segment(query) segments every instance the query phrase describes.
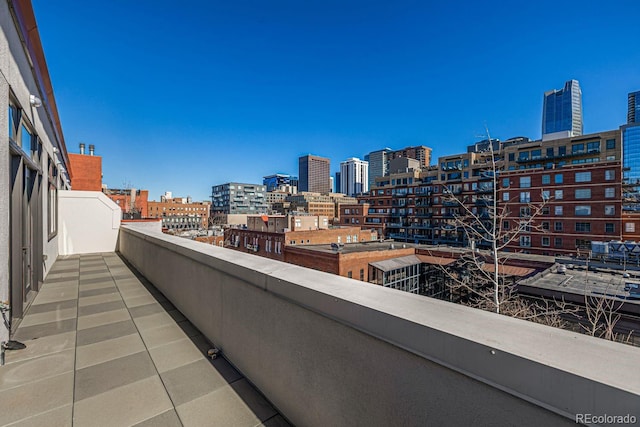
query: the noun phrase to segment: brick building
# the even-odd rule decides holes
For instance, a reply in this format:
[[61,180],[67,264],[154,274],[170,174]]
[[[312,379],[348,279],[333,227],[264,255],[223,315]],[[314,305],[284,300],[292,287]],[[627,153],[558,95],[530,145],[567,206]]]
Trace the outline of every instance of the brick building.
[[225,247],[251,253],[270,258],[285,261],[285,248],[294,246],[331,244],[342,245],[360,242],[367,242],[377,239],[377,233],[360,229],[360,227],[328,227],[328,219],[322,216],[306,215],[271,216],[267,215],[247,217],[247,228],[230,228],[225,231]]
[[94,146],[90,144],[89,155],[85,154],[85,143],[80,143],[80,154],[69,153],[69,164],[72,190],[91,191],[102,191],[102,157],[94,155]]
[[210,209],[210,202],[206,201],[200,202],[193,202],[190,197],[185,198],[177,197],[171,197],[171,193],[167,193],[162,196],[160,201],[148,201],[148,217],[153,218],[162,218],[163,228],[171,230],[188,230],[207,229],[209,225]]
[[[621,135],[619,129],[590,135],[546,141],[532,141],[521,137],[501,142],[496,140],[471,146],[466,153],[441,157],[437,166],[376,179],[377,186],[359,201],[370,205],[356,220],[365,226],[384,230],[385,236],[402,241],[427,244],[470,245],[459,222],[466,209],[481,218],[490,220],[490,209],[493,205],[493,187],[496,182],[497,206],[508,208],[509,214],[499,226],[512,228],[528,218],[532,208],[545,202],[544,211],[520,235],[518,240],[509,245],[508,250],[544,254],[573,254],[578,247],[588,246],[592,240],[616,240],[622,238],[622,192]],[[492,159],[498,174],[494,180]]]
[[104,194],[121,207],[123,219],[139,219],[148,217],[148,190],[130,189],[113,189],[103,188],[102,190]]

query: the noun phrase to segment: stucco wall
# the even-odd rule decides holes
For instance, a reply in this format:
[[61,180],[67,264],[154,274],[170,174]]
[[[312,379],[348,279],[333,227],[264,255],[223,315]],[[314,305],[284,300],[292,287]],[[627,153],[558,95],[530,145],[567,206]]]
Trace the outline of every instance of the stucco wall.
[[152,235],[122,226],[118,250],[174,303],[294,424],[309,426],[344,425],[570,425],[576,413],[635,415],[640,418],[640,375],[635,368],[640,349],[356,281],[222,248],[211,247],[166,235]]
[[64,191],[59,191],[59,220],[58,231],[59,251],[60,255],[69,255],[83,253],[111,252],[115,250],[122,213],[120,207],[101,192],[79,191]]

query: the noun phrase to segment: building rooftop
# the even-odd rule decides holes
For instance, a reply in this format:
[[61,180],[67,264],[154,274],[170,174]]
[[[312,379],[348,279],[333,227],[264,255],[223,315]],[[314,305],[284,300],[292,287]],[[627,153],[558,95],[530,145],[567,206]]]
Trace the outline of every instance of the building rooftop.
[[331,244],[309,245],[298,245],[293,247],[305,250],[328,253],[334,253],[338,252],[343,253],[372,252],[376,251],[395,250],[418,247],[418,245],[407,243],[401,243],[390,241],[381,242],[377,241],[372,242],[360,243],[352,243],[340,245],[339,250],[334,249]]

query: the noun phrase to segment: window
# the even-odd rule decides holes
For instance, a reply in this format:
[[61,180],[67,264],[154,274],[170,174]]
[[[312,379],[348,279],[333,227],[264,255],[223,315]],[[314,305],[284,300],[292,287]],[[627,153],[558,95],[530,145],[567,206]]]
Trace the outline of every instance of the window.
[[625,232],[629,233],[630,232],[635,232],[635,223],[625,223]]
[[557,200],[562,200],[563,198],[563,190],[555,190],[554,197]]
[[590,153],[595,152],[599,152],[600,150],[600,141],[593,141],[595,142],[591,142],[587,143],[587,151]]
[[613,223],[605,223],[605,233],[614,233],[615,231],[615,224]]
[[613,205],[605,205],[604,210],[604,214],[608,216],[615,215],[615,206]]
[[611,181],[615,179],[615,170],[605,170],[605,180],[607,181]]
[[360,280],[362,281],[366,280],[364,278],[364,269],[360,269]]
[[348,271],[347,276],[348,278],[352,278],[352,271]]
[[520,192],[520,203],[529,203],[531,200],[530,196],[530,192]]
[[578,199],[590,199],[591,197],[591,189],[576,189],[575,192],[575,198]]
[[557,247],[562,247],[562,238],[557,237],[555,238],[554,239],[554,246]]
[[546,149],[546,156],[551,158],[552,157],[554,156],[554,148],[552,147],[550,147]]
[[556,221],[554,224],[554,231],[562,231],[563,229],[563,223],[559,221]]
[[576,172],[575,175],[575,181],[576,183],[581,182],[591,182],[591,172]]
[[508,188],[510,185],[510,179],[508,178],[503,178],[502,182],[502,186],[505,188]]
[[503,195],[503,201],[508,202],[510,199],[509,192],[504,192]]
[[527,188],[531,187],[531,177],[520,177],[520,187],[523,188]]
[[542,184],[545,185],[550,184],[551,179],[550,175],[542,175]]
[[544,221],[543,223],[542,221],[542,229],[545,230],[549,230],[550,228],[550,223],[548,221]]
[[615,149],[615,139],[609,139],[607,140],[606,141],[606,149]]
[[501,227],[505,230],[509,230],[510,227],[509,222],[510,221],[503,221],[503,227]]
[[583,153],[584,151],[584,144],[582,143],[578,143],[580,144],[573,144],[572,147],[572,154],[576,154]]
[[57,179],[58,171],[53,160],[50,156],[48,162],[48,209],[47,213],[48,231],[48,240],[51,240],[57,233],[58,211]]
[[550,238],[545,236],[543,236],[542,239],[542,246],[550,246]]
[[509,161],[513,162],[514,160],[515,162],[515,153],[509,153],[508,156]]
[[521,207],[520,210],[520,217],[530,217],[531,215],[531,208],[527,207]]
[[605,198],[614,198],[615,196],[615,188],[609,187],[607,188],[605,188]]
[[520,246],[523,247],[530,247],[531,245],[531,236],[520,236]]
[[542,197],[543,201],[547,201],[550,200],[550,191],[548,190],[543,190],[542,193]]
[[561,174],[555,174],[554,176],[554,180],[555,184],[562,184],[563,182],[563,174],[559,173]]
[[589,205],[579,205],[575,206],[575,215],[578,216],[587,216],[591,215],[591,206]]
[[562,216],[563,214],[563,206],[555,206],[554,209],[554,214],[557,216]]
[[575,231],[578,232],[590,232],[591,230],[591,224],[587,222],[576,222],[575,225]]

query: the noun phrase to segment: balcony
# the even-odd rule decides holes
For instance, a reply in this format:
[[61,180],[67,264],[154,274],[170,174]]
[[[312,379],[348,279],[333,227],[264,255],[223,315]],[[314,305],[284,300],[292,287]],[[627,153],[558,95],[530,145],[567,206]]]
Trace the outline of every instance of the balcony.
[[[120,227],[116,253],[111,252],[58,258],[15,337],[28,343],[27,350],[8,352],[8,364],[0,368],[0,408],[4,422],[43,420],[51,425],[122,424],[173,422],[188,425],[205,425],[215,419],[222,425],[284,424],[286,419],[297,425],[458,425],[501,424],[574,425],[575,413],[640,415],[640,374],[635,367],[640,349],[333,275],[127,225]],[[210,362],[201,352],[215,344],[225,357]],[[430,240],[425,236],[401,235],[401,240]],[[441,237],[439,243],[459,243],[455,238]],[[473,406],[461,407],[461,403],[473,400]]]

